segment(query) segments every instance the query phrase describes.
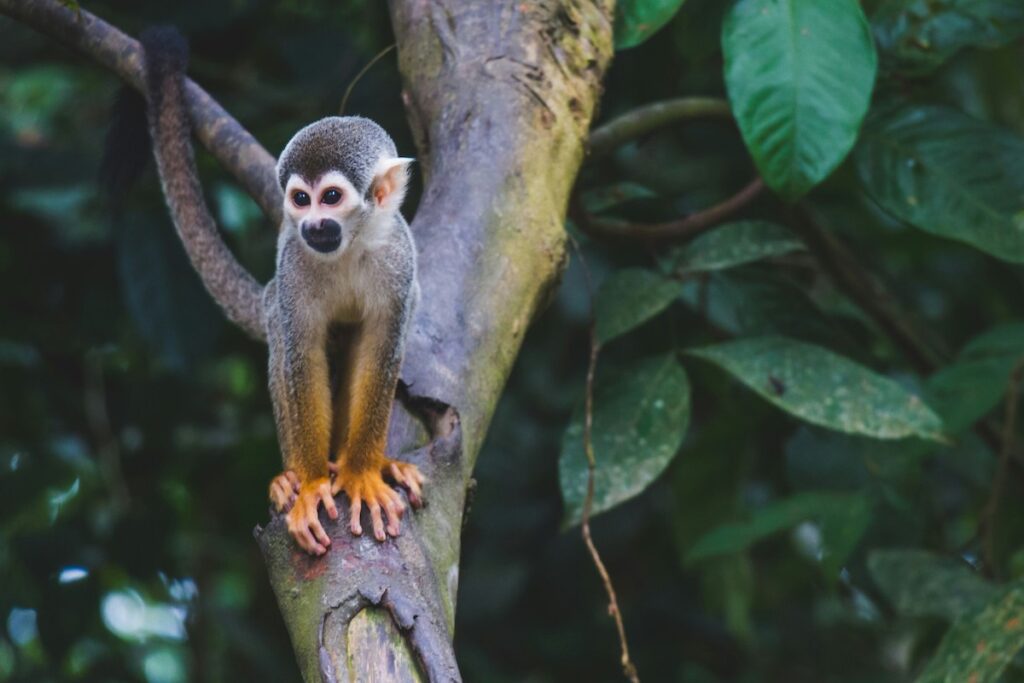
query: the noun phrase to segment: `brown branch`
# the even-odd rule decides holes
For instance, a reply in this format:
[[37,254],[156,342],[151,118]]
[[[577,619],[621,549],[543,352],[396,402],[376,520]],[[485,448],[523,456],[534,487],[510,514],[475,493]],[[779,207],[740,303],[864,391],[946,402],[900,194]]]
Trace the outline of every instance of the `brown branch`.
[[587,212],[578,195],[574,197],[570,215],[584,233],[599,238],[648,242],[675,242],[686,241],[722,223],[751,203],[761,193],[765,186],[761,178],[756,178],[734,195],[713,206],[693,214],[671,221],[656,223],[640,223],[617,219],[595,216]]
[[589,157],[595,158],[605,155],[626,142],[676,122],[708,117],[732,118],[731,110],[728,102],[724,99],[709,97],[685,97],[645,105],[630,111],[595,129],[591,132],[589,140]]
[[[186,80],[186,97],[191,121],[198,138],[224,168],[230,172],[261,207],[264,212],[276,226],[281,216],[281,193],[274,170],[275,160],[255,139],[202,88],[190,80]],[[54,0],[0,0],[0,12],[9,16],[85,54],[112,71],[137,90],[144,92],[144,68],[139,43],[84,9],[71,9]]]
[[625,676],[633,683],[639,683],[638,672],[630,657],[624,624],[615,589],[609,573],[592,538],[590,525],[595,485],[596,461],[592,441],[594,384],[600,349],[600,344],[596,332],[596,321],[593,314],[594,291],[589,270],[577,241],[570,236],[572,247],[579,258],[583,269],[591,310],[591,317],[589,325],[589,352],[585,390],[585,405],[583,443],[583,448],[587,463],[588,472],[587,487],[581,515],[581,529],[582,537],[608,597],[608,611],[615,623],[621,651],[621,664]]
[[792,213],[791,226],[803,240],[822,267],[829,275],[838,289],[846,295],[867,314],[898,347],[918,372],[928,374],[942,365],[947,355],[943,349],[914,325],[911,317],[877,277],[871,274],[857,259],[840,238],[831,231],[822,228],[806,208],[798,206]]

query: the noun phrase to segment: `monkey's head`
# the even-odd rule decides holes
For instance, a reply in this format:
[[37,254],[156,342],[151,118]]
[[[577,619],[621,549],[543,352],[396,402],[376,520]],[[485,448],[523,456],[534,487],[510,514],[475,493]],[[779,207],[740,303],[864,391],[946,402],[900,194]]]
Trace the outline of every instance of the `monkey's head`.
[[327,117],[303,128],[289,141],[279,158],[277,166],[278,178],[284,193],[285,230],[295,229],[309,248],[322,255],[341,254],[356,238],[373,233],[373,228],[393,219],[405,195],[410,159],[398,157],[395,145],[388,134],[376,123],[363,117]]

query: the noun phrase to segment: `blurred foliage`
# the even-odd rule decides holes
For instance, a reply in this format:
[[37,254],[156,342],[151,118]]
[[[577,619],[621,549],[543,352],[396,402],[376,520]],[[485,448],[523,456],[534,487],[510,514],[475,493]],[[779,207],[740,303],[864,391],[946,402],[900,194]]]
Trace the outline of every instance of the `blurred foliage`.
[[[1024,17],[1016,0],[738,0],[622,0],[617,16],[619,52],[607,78],[602,121],[656,100],[689,95],[729,97],[739,125],[701,120],[651,133],[583,169],[580,184],[589,211],[637,220],[674,218],[719,202],[761,172],[769,186],[796,200],[874,276],[944,359],[922,374],[872,315],[838,289],[827,265],[792,232],[792,209],[768,193],[728,224],[675,249],[601,244],[578,234],[593,285],[600,338],[594,430],[598,483],[593,532],[615,582],[642,680],[696,683],[774,681],[1023,681],[1024,476],[1017,424],[1004,433],[1004,402],[1024,347],[1021,258]],[[94,181],[115,81],[110,74],[11,21],[0,20],[0,490],[0,681],[297,681],[291,651],[250,530],[266,517],[265,486],[280,464],[265,384],[265,350],[224,323],[190,270],[170,226],[152,168],[116,211]],[[592,306],[581,261],[573,256],[558,294],[529,332],[481,456],[461,569],[455,644],[467,681],[620,681],[616,638],[601,588],[575,528],[586,480],[580,426]],[[192,39],[191,74],[274,152],[304,123],[335,111],[353,75],[392,40],[384,3],[305,0],[157,3],[120,0],[83,5],[128,32],[171,20]],[[263,279],[271,274],[275,231],[207,154],[198,155],[209,198],[239,258]],[[412,153],[393,54],[358,83],[346,110],[376,118]],[[1006,434],[1016,435],[1006,468],[998,464]]]

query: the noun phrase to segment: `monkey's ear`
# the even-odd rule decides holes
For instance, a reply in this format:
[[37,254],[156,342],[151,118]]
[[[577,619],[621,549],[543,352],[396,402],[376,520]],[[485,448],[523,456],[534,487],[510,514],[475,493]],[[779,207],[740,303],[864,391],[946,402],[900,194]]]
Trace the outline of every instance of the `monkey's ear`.
[[409,166],[414,159],[397,157],[380,160],[374,171],[374,176],[370,186],[369,196],[376,206],[388,211],[396,211],[400,206],[405,196],[408,180]]

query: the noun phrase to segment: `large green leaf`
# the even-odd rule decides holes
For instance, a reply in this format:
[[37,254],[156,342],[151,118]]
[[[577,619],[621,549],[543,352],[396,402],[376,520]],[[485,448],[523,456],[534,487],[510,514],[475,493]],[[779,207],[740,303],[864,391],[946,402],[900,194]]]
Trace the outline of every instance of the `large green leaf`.
[[874,551],[869,557],[868,566],[873,578],[894,608],[901,614],[909,616],[933,616],[952,621],[978,610],[998,594],[998,589],[984,580],[964,562],[938,556],[923,550],[909,549]]
[[816,558],[822,563],[828,575],[834,575],[855,547],[870,520],[870,504],[862,495],[807,492],[774,503],[754,512],[748,521],[725,524],[714,529],[698,539],[687,555],[688,562],[741,552],[760,540],[808,521],[818,521],[821,532],[820,547],[815,548]]
[[616,49],[627,49],[641,44],[671,20],[683,4],[685,0],[618,0],[615,7],[614,41]]
[[[690,408],[690,388],[685,372],[671,353],[636,362],[606,377],[599,376],[595,387],[592,438],[596,463],[595,484],[592,513],[599,513],[641,493],[664,470],[680,447],[688,425]],[[560,484],[566,508],[566,522],[572,524],[579,523],[587,488],[588,470],[583,445],[584,412],[582,404],[575,413],[564,435],[559,465]]]
[[999,47],[1024,34],[1024,4],[1019,0],[886,0],[872,16],[872,23],[879,50],[884,54],[891,66],[902,71],[917,74],[928,73],[961,49],[970,46],[993,48]]
[[804,248],[803,243],[784,227],[771,222],[751,220],[726,224],[697,238],[678,251],[674,258],[673,270],[684,272],[701,272],[722,270],[766,258],[790,253]]
[[965,242],[1004,260],[1024,263],[1024,139],[949,108],[937,106],[904,106],[870,117],[855,155],[861,182],[872,199],[892,214],[924,231]]
[[846,156],[852,147],[869,104],[877,66],[877,58],[867,20],[856,0],[740,0],[725,18],[722,37],[725,60],[725,79],[734,114],[748,149],[767,184],[788,199],[795,200],[829,175]]
[[918,679],[916,683],[995,683],[1009,664],[1024,646],[1024,585],[1016,583],[978,612],[957,621],[950,629],[940,644],[937,652]]
[[770,336],[744,339],[692,350],[687,352],[715,363],[772,403],[805,421],[839,431],[887,439],[915,436],[939,438],[942,428],[941,421],[919,397],[906,391],[897,383],[824,348],[783,337]]
[[595,298],[594,311],[597,337],[603,343],[628,332],[667,308],[680,293],[681,289],[680,283],[655,271],[637,268],[631,268],[615,272],[604,281]]
[[993,410],[1007,392],[1010,376],[1016,364],[1024,358],[1024,324],[1008,324],[991,329],[973,340],[962,350],[955,361],[930,377],[927,384],[927,395],[930,403],[941,416],[948,433],[954,434],[970,427],[980,418]]

